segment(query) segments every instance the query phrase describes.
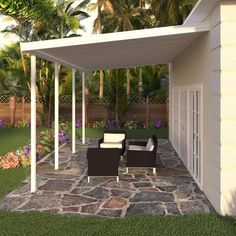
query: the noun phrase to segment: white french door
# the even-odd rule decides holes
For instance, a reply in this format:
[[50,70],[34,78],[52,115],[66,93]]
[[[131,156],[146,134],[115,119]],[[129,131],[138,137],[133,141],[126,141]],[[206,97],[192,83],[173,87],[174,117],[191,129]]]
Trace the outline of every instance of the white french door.
[[189,155],[190,153],[189,159],[190,157],[190,170],[196,179],[201,183],[201,164],[202,166],[201,159],[201,118],[200,120],[201,112],[200,113],[201,105],[201,91],[199,90],[191,90],[189,94],[190,98],[189,112],[190,116],[189,137],[190,144]]
[[202,85],[192,85],[194,86],[175,87],[172,92],[172,106],[173,110],[172,123],[172,132],[173,130],[172,142],[176,150],[184,163],[189,170],[196,181],[201,188],[202,186],[202,127]]
[[181,156],[183,161],[186,166],[188,165],[188,159],[187,161],[188,155],[187,150],[188,152],[187,145],[188,142],[187,137],[187,122],[188,116],[187,118],[188,112],[187,101],[188,95],[187,91],[183,90],[181,91],[180,92],[180,109],[179,107],[180,113],[180,120],[179,124],[180,128],[180,137],[179,141],[180,147],[179,151],[180,155]]

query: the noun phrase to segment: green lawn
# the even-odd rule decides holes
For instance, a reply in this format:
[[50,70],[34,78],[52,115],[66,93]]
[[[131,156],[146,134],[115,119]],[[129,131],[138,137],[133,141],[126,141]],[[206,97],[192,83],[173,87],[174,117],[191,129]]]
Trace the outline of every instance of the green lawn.
[[132,217],[123,219],[110,219],[98,217],[61,216],[51,215],[39,213],[26,213],[22,214],[18,213],[0,212],[0,236],[19,235],[58,235],[56,236],[89,235],[113,236],[120,235],[124,236],[131,235],[140,235],[183,236],[198,236],[202,235],[211,236],[230,236],[236,235],[236,223],[232,218],[215,215],[203,215],[181,216],[169,216],[165,217],[145,216]]
[[[142,129],[126,130],[128,140],[129,139],[146,139],[153,135],[154,134],[160,139],[167,139],[168,137],[168,128],[163,128],[159,129]],[[103,135],[103,129],[99,129],[87,128],[86,131],[86,137],[93,138],[101,138]],[[81,129],[77,129],[77,133],[80,138],[82,134],[82,130]]]
[[0,155],[2,155],[10,151],[14,150],[21,146],[22,146],[28,142],[30,138],[30,129],[26,128],[0,128]]
[[0,169],[0,201],[2,200],[5,194],[13,190],[18,187],[21,182],[27,177],[29,173],[29,169],[24,168],[20,167],[21,168],[18,168],[10,170],[4,170]]
[[[30,133],[30,129],[22,128],[1,128],[0,131],[0,156],[3,155],[9,151],[15,150],[19,147],[24,145],[25,144],[29,141]],[[3,198],[6,193],[11,191],[18,187],[21,182],[26,178],[29,173],[29,170],[24,168],[15,168],[17,169],[8,170],[4,170],[0,169],[0,200]]]

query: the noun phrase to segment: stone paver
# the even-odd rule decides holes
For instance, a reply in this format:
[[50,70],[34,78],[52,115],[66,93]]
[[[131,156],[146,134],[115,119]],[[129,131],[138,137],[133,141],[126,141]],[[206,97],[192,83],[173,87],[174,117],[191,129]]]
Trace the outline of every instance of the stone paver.
[[87,165],[86,152],[88,147],[97,147],[97,140],[92,139],[85,145],[77,144],[78,153],[71,155],[71,146],[67,145],[60,150],[60,159],[61,163],[59,172],[54,170],[54,161],[52,156],[38,164],[37,175],[37,192],[33,194],[29,193],[30,187],[30,176],[25,180],[19,188],[7,194],[5,198],[0,204],[0,209],[15,211],[40,211],[55,214],[97,215],[108,217],[122,217],[143,214],[152,214],[162,216],[213,212],[214,210],[204,194],[199,188],[187,170],[169,142],[166,140],[159,140],[157,155],[157,174],[152,174],[152,169],[140,168],[130,168],[128,173],[126,173],[125,160],[120,162],[119,174],[120,178],[119,184],[114,177],[92,177],[89,184],[87,178]]
[[112,198],[110,199],[106,202],[105,203],[103,206],[103,208],[111,208],[109,209],[118,208],[124,208],[122,207],[126,206],[127,202],[128,201],[122,198]]

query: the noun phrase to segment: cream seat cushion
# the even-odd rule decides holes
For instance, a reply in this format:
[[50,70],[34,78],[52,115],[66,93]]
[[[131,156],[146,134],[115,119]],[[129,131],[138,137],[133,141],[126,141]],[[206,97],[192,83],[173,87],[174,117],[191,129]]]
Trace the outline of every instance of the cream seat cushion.
[[149,151],[153,151],[154,147],[154,144],[152,138],[149,138],[147,143],[146,146],[146,150]]
[[116,142],[104,142],[100,144],[100,148],[115,148],[122,149],[122,143]]
[[104,133],[104,143],[114,143],[116,142],[121,143],[125,138],[125,134],[121,133]]
[[146,149],[147,151],[146,146],[133,145],[129,145],[129,148],[127,149],[131,150],[142,151],[146,151]]

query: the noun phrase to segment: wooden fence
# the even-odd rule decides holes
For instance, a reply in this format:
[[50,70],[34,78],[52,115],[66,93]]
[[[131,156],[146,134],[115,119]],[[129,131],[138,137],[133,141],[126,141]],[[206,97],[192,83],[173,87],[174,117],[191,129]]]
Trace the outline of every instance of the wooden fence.
[[[129,103],[127,111],[122,115],[121,120],[127,120],[135,118],[141,121],[153,121],[159,119],[165,124],[167,124],[168,117],[167,110],[167,104],[166,99],[154,98],[132,97],[129,99]],[[107,97],[102,100],[97,99],[99,98],[91,97],[86,103],[86,118],[88,122],[102,120],[107,120],[109,117],[109,113],[108,106],[110,101]],[[26,120],[30,120],[30,97],[22,97],[16,99],[16,104],[15,121]],[[71,96],[61,96],[60,99],[60,118],[70,121],[72,116],[71,109],[72,111],[72,100]],[[9,102],[9,96],[0,96],[0,119],[4,119],[5,121],[9,123],[11,114]],[[41,99],[37,98],[37,122],[41,124],[41,115],[43,111],[43,107]],[[76,119],[81,119],[81,98],[78,97],[76,101]]]

